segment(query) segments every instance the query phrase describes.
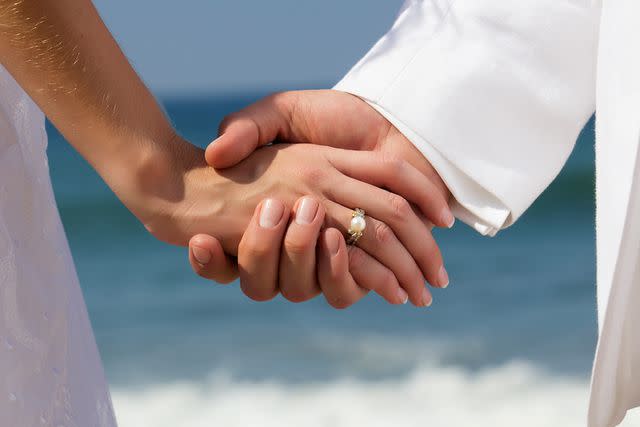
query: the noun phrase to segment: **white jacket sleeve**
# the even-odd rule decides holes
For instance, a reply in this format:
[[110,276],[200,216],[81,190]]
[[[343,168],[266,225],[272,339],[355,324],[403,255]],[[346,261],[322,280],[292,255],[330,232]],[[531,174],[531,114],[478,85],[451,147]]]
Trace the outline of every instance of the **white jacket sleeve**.
[[591,0],[520,0],[516,2],[500,0],[410,0],[405,3],[393,27],[347,75],[335,88],[364,98],[405,134],[435,167],[455,197],[454,211],[457,217],[483,234],[492,235],[516,221],[558,174],[571,152],[580,131],[593,112],[595,103],[595,79],[599,10]]

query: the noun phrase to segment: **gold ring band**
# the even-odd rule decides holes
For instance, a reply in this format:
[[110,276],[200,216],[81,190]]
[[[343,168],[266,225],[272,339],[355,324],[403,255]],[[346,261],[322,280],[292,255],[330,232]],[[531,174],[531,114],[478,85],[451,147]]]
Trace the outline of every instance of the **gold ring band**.
[[350,226],[347,232],[348,236],[347,243],[349,245],[355,245],[362,236],[366,228],[365,212],[362,208],[357,208],[353,210],[351,219]]

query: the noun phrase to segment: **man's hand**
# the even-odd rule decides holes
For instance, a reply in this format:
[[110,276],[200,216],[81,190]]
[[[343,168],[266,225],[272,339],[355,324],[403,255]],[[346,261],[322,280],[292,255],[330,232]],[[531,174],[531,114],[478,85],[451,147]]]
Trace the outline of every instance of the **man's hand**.
[[[423,156],[403,135],[372,107],[357,97],[337,91],[306,91],[282,93],[270,96],[249,107],[226,118],[220,126],[220,137],[209,146],[206,152],[207,163],[218,168],[229,167],[241,161],[258,148],[272,142],[303,142],[352,149],[376,151],[411,164],[429,178],[438,197],[448,200],[451,195],[437,173]],[[320,233],[312,231],[306,232],[307,246],[315,247],[316,239],[320,238],[318,247],[319,259],[318,275],[320,281],[331,282],[328,276],[335,275],[333,281],[342,283],[345,290],[353,277],[367,275],[361,282],[370,284],[367,289],[377,291],[393,304],[402,301],[404,296],[390,293],[384,289],[396,289],[397,285],[385,286],[385,280],[373,280],[375,276],[359,270],[364,252],[354,248],[344,246],[344,240],[336,230],[329,229]],[[199,275],[214,280],[228,278],[234,264],[225,257],[216,239],[206,235],[194,236],[190,244],[190,258],[192,266]],[[272,246],[279,248],[283,241],[284,230],[278,235],[257,228],[250,233],[272,242]],[[362,297],[343,291],[333,283],[337,301],[342,301],[341,306],[349,306]],[[432,221],[437,225],[450,228],[453,224],[453,216],[446,210]],[[443,267],[438,278],[439,286],[445,287],[449,280],[446,271]],[[297,298],[289,292],[282,292],[286,298],[297,303],[310,298]],[[329,246],[337,247],[336,242],[341,250],[332,258],[328,253]],[[243,256],[246,261],[255,257],[248,248]],[[287,238],[297,232],[287,231]],[[256,280],[245,275],[245,280]],[[331,301],[323,287],[324,294]]]
[[[332,228],[321,230],[326,212],[319,202],[312,197],[306,196],[296,202],[290,223],[283,219],[273,226],[266,227],[260,222],[265,208],[284,208],[283,204],[277,199],[267,199],[257,207],[253,219],[245,232],[242,243],[239,248],[238,261],[240,265],[241,286],[244,293],[254,300],[261,300],[260,295],[273,295],[272,290],[278,287],[284,297],[293,302],[304,302],[322,293],[331,306],[338,309],[347,308],[363,298],[370,291],[376,292],[392,305],[406,304],[409,298],[392,273],[363,250],[355,246],[347,246],[340,232]],[[205,278],[223,277],[234,269],[234,264],[225,255],[217,240],[207,235],[197,235],[191,241],[190,261],[195,271]],[[431,301],[428,291],[424,290],[424,302],[420,305],[430,305]]]
[[[381,151],[408,162],[418,169],[436,185],[442,195],[448,200],[450,196],[450,192],[438,174],[428,161],[395,127],[372,107],[360,98],[343,92],[331,90],[320,90],[277,93],[225,118],[220,126],[219,133],[220,137],[210,144],[205,155],[208,164],[216,168],[225,168],[235,165],[261,146],[275,142],[298,143],[309,143],[356,150]],[[451,226],[452,218],[448,217],[435,224],[442,227]]]

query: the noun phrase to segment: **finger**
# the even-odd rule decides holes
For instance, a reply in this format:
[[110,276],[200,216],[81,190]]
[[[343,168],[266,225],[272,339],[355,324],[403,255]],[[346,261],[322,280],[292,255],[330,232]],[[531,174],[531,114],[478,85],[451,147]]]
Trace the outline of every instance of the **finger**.
[[428,230],[432,232],[435,227],[433,223],[424,216],[425,215],[421,212],[417,210],[413,204],[412,207],[413,210],[416,215]]
[[407,200],[416,205],[425,216],[434,224],[440,227],[450,228],[454,225],[455,219],[448,204],[446,195],[434,183],[411,164],[387,153],[344,150],[327,151],[327,157],[334,166],[343,173],[359,181],[365,182],[378,187],[383,187],[394,193],[402,196]]
[[238,269],[237,264],[233,258],[226,255],[219,241],[215,238],[208,235],[200,234],[191,238],[189,242],[189,261],[195,273],[206,279],[213,280],[221,284],[228,284],[235,280],[238,276]]
[[293,92],[273,95],[263,99],[252,105],[240,111],[227,116],[222,122],[219,129],[219,137],[208,146],[205,152],[207,163],[216,168],[225,168],[233,166],[245,158],[259,147],[270,143],[277,139],[287,140],[291,132],[290,120],[291,116],[290,112],[295,101],[295,96]]
[[294,217],[289,226],[285,236],[280,259],[280,291],[285,298],[292,302],[303,302],[311,299],[318,295],[321,291],[316,279],[316,246],[325,214],[324,209],[313,197],[302,197],[296,204],[294,211]]
[[333,307],[337,309],[345,309],[356,303],[366,295],[368,291],[358,286],[349,272],[349,264],[347,248],[344,238],[338,230],[334,229],[327,229],[322,234],[320,241],[320,246],[318,264],[318,279],[323,293],[328,303]]
[[[235,165],[250,155],[258,146],[262,140],[260,134],[260,130],[257,123],[250,117],[246,117],[240,112],[232,115],[225,119],[227,123],[221,130],[221,134],[217,139],[210,143],[205,152],[205,158],[208,164],[216,168],[227,168]],[[262,146],[268,142],[263,142]]]
[[278,292],[278,276],[280,249],[288,221],[289,213],[282,202],[274,199],[266,199],[256,209],[253,217],[243,236],[238,249],[238,257],[239,273],[243,292],[250,298],[257,301],[266,301],[275,297]]
[[[366,228],[362,236],[358,241],[357,245],[387,268],[392,271],[403,289],[408,293],[410,300],[414,305],[423,307],[431,304],[432,299],[431,294],[425,286],[423,275],[415,260],[399,240],[389,226],[373,217],[366,216]],[[331,201],[325,201],[325,208],[327,213],[325,223],[341,232],[343,236],[347,234],[352,214],[352,210]]]
[[400,242],[404,246],[420,268],[422,274],[431,285],[438,287],[446,287],[448,283],[448,277],[445,269],[440,251],[430,230],[414,212],[409,202],[400,196],[348,177],[344,177],[339,185],[330,186],[326,191],[325,195],[330,199],[344,206],[358,207],[364,209],[366,214],[388,225]]
[[232,114],[223,120],[219,132],[220,137],[207,148],[205,155],[208,164],[217,168],[224,168],[232,166],[244,159],[258,147],[268,144],[277,140],[289,143],[303,142],[344,148],[369,149],[374,147],[385,130],[389,129],[389,122],[365,102],[356,96],[335,90],[310,90],[278,93],[265,98],[237,113]]
[[349,271],[357,284],[362,288],[375,292],[382,297],[388,302],[395,305],[408,303],[408,295],[401,286],[393,273],[364,251],[356,246],[348,246],[349,260]]

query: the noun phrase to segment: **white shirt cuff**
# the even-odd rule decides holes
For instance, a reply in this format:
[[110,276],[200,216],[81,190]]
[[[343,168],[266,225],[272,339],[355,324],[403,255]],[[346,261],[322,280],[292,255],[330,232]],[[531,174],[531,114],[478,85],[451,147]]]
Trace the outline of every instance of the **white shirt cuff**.
[[467,224],[483,235],[494,237],[499,230],[511,224],[510,219],[511,215],[510,211],[500,200],[469,177],[446,158],[426,140],[412,130],[399,119],[374,102],[364,99],[368,103],[388,120],[411,142],[416,146],[435,169],[452,193],[454,200],[451,206],[453,213],[458,219]]

